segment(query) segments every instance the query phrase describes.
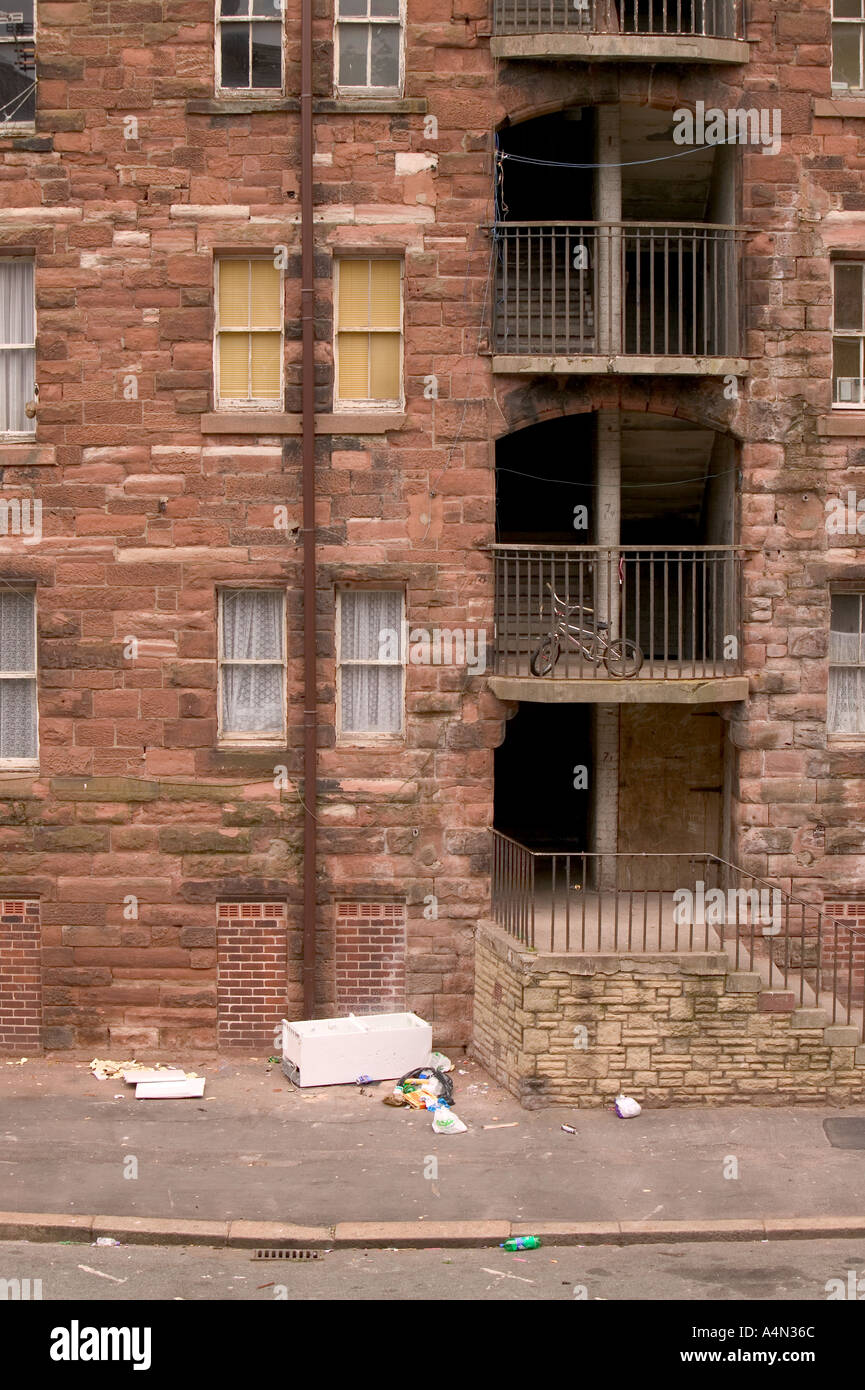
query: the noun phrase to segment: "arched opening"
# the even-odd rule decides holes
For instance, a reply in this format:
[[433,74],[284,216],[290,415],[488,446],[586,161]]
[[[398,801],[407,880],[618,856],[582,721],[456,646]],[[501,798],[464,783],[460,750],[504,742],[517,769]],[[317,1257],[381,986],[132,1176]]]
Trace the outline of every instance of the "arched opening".
[[504,127],[497,134],[496,188],[497,268],[494,343],[496,354],[549,356],[726,357],[739,352],[738,270],[736,229],[738,152],[728,143],[709,143],[688,114],[612,102],[594,107],[574,107]]
[[678,885],[683,856],[723,854],[723,808],[731,765],[719,705],[736,697],[741,641],[737,533],[736,442],[726,434],[675,417],[632,412],[605,411],[552,419],[502,437],[496,449],[496,671],[501,693],[522,702],[496,755],[495,828],[513,841],[551,858],[531,861],[548,886],[575,875],[569,855],[581,856],[581,886],[672,892]]

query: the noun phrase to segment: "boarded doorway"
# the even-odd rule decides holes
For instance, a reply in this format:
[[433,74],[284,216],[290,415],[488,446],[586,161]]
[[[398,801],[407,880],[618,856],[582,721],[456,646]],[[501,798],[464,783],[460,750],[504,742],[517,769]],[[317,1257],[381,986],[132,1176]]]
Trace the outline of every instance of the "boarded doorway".
[[[723,723],[719,714],[658,705],[625,705],[621,706],[618,847],[619,853],[720,853],[723,791]],[[630,886],[675,889],[679,882],[659,881],[659,861],[647,861],[644,872],[636,865],[630,865]],[[682,870],[671,860],[669,876],[674,879]]]

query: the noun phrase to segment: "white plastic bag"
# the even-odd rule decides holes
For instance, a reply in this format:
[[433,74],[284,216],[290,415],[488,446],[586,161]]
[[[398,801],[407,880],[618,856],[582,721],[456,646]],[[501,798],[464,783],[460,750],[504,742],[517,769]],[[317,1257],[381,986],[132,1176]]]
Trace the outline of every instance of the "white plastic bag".
[[621,1093],[615,1098],[615,1108],[617,1115],[621,1118],[637,1117],[641,1112],[641,1107],[636,1100]]
[[432,1128],[436,1134],[452,1134],[466,1132],[467,1126],[447,1106],[439,1105],[433,1114]]

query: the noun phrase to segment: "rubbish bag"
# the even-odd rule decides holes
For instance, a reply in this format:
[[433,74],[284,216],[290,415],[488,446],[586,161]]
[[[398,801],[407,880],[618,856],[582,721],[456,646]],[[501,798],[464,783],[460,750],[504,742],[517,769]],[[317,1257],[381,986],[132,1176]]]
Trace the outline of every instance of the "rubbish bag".
[[467,1126],[445,1105],[439,1104],[433,1112],[432,1128],[437,1134],[466,1132]]
[[[400,1078],[398,1085],[405,1088],[406,1082],[416,1081],[420,1083],[415,1089],[424,1091],[423,1082],[434,1077],[438,1084],[439,1088],[436,1093],[445,1105],[452,1106],[454,1099],[453,1081],[449,1076],[437,1068],[427,1066],[414,1069]],[[434,1094],[429,1089],[426,1094]]]
[[641,1107],[636,1100],[621,1093],[615,1098],[615,1108],[617,1115],[621,1118],[637,1117],[641,1112]]

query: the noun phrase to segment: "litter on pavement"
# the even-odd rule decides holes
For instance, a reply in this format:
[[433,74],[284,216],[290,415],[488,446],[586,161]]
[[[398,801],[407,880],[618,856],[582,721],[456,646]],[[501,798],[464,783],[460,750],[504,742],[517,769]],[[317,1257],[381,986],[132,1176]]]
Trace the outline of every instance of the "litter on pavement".
[[617,1115],[621,1118],[627,1118],[639,1116],[641,1112],[641,1106],[636,1100],[621,1093],[616,1097],[614,1107]]
[[197,1098],[203,1095],[206,1081],[195,1072],[188,1072],[181,1068],[157,1063],[153,1066],[146,1066],[134,1060],[118,1062],[111,1059],[93,1059],[90,1064],[91,1071],[99,1080],[123,1078],[127,1085],[136,1087],[136,1099],[159,1098]]

